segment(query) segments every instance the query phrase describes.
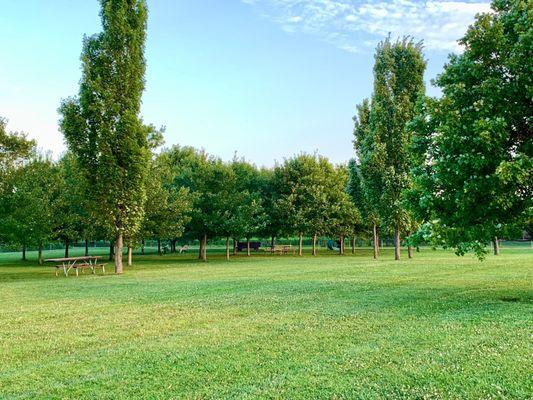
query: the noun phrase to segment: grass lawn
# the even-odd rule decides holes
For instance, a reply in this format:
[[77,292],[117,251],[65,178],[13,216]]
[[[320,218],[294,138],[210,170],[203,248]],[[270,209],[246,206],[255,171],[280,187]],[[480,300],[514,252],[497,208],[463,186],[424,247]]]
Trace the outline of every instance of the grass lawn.
[[532,249],[504,249],[500,257],[489,256],[482,264],[470,256],[459,258],[449,252],[424,250],[413,260],[392,261],[392,250],[385,251],[380,261],[373,261],[367,249],[354,256],[325,255],[317,257],[271,256],[237,257],[228,263],[219,254],[206,264],[197,262],[192,256],[139,256],[135,266],[123,275],[55,277],[52,269],[15,261],[18,256],[0,255],[0,399],[257,399],[389,399],[400,398],[531,399],[533,395],[533,253]]

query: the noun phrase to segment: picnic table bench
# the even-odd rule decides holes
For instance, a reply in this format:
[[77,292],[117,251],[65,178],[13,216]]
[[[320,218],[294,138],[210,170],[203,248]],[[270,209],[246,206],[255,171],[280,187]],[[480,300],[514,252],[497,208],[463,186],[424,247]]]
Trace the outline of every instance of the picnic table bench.
[[62,258],[46,259],[45,262],[50,263],[54,263],[56,277],[60,269],[63,269],[64,275],[68,278],[69,271],[73,268],[76,272],[76,276],[79,276],[79,270],[82,270],[82,274],[85,269],[90,269],[94,275],[97,268],[101,268],[103,273],[105,274],[105,268],[106,264],[99,261],[103,258],[100,256],[85,256],[81,257],[74,257]]
[[292,250],[292,246],[290,245],[273,245],[275,246],[270,246],[270,251],[272,254],[277,253],[283,254],[287,254]]

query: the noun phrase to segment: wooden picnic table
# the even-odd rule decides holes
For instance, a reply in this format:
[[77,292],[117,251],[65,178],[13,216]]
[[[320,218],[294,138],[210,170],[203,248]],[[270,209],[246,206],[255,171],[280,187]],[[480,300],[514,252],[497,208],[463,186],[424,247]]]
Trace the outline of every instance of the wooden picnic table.
[[79,269],[90,268],[94,275],[97,267],[101,267],[104,274],[105,274],[105,265],[98,262],[103,256],[83,256],[81,257],[56,258],[50,259],[46,259],[45,262],[50,263],[55,263],[56,273],[56,277],[58,274],[58,270],[62,268],[64,273],[68,278],[68,274],[71,269],[75,269],[77,277],[79,274]]

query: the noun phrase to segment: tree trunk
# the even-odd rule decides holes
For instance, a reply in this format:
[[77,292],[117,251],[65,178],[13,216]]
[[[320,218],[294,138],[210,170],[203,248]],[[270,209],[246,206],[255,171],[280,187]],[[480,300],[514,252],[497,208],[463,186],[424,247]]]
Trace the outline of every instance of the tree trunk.
[[65,241],[65,253],[64,257],[67,258],[69,257],[69,249],[70,241],[68,237]]
[[171,242],[171,253],[176,253],[176,247],[177,239],[173,239]]
[[143,238],[141,241],[141,254],[144,255],[145,253],[145,241]]
[[413,249],[410,243],[410,241],[411,231],[407,232],[408,240],[409,241],[407,249],[408,251],[408,258],[411,259],[413,258]]
[[158,253],[159,257],[160,256],[162,255],[161,248],[161,240],[159,239],[157,239]]
[[130,244],[130,246],[128,246],[128,266],[131,267],[133,263],[133,248]]
[[38,243],[38,265],[42,266],[43,265],[42,248],[42,242],[41,239]]
[[354,254],[355,254],[356,238],[354,235],[351,239],[351,253]]
[[110,261],[114,260],[115,256],[115,254],[114,243],[112,242],[110,243],[109,254],[109,259]]
[[203,261],[207,261],[207,234],[204,234],[202,240],[202,259]]
[[232,252],[234,256],[237,254],[237,239],[234,237],[232,240],[233,247]]
[[89,240],[87,239],[85,239],[85,255],[86,257],[89,256]]
[[271,251],[275,245],[275,237],[276,236],[272,235],[271,240]]
[[400,242],[400,231],[398,227],[396,227],[394,233],[394,247],[395,253],[394,251],[395,256],[395,260],[400,260],[400,254],[401,256],[400,247],[401,243]]
[[122,233],[119,233],[117,237],[116,245],[115,258],[115,273],[118,274],[122,274],[123,270],[122,256],[123,246],[123,237]]
[[340,237],[340,242],[339,251],[340,255],[344,255],[345,245],[345,240],[344,234],[341,234]]
[[22,260],[25,261],[27,260],[26,255],[26,246],[27,245],[23,244],[22,249]]
[[299,256],[302,256],[303,252],[303,236],[301,232],[299,235],[298,253]]
[[317,240],[317,236],[316,232],[313,236],[312,243],[312,255],[315,256],[317,255],[317,251],[316,244]]
[[493,241],[493,251],[495,256],[501,255],[500,254],[500,249],[499,242],[497,237],[494,237],[492,243]]
[[374,251],[373,255],[374,259],[378,259],[379,253],[379,241],[378,228],[376,223],[374,223],[373,226],[373,243]]
[[247,237],[247,256],[251,256],[250,241],[249,237],[248,239]]
[[229,261],[230,259],[230,249],[229,244],[230,238],[228,237],[230,236],[226,237],[226,260]]
[[198,259],[201,260],[202,260],[203,250],[203,239],[204,238],[200,237],[199,242],[199,248]]

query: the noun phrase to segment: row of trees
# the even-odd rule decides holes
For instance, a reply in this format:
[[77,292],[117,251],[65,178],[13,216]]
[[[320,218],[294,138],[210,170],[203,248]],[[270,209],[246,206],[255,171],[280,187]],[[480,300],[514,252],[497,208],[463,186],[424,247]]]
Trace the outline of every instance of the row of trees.
[[[365,220],[372,224],[374,243],[378,243],[379,229],[394,231],[396,260],[400,258],[400,235],[403,231],[411,244],[424,240],[440,246],[454,248],[459,255],[472,250],[480,257],[484,257],[486,245],[492,241],[498,255],[498,237],[516,235],[533,223],[533,132],[531,127],[533,104],[532,46],[533,24],[530,1],[493,1],[493,12],[479,15],[460,43],[464,46],[464,54],[451,56],[443,71],[434,82],[442,91],[442,96],[435,98],[425,96],[423,77],[425,66],[421,45],[408,38],[394,43],[387,39],[378,46],[375,57],[374,88],[371,98],[358,105],[355,120],[354,141],[357,157],[350,165],[350,190]],[[378,256],[377,244],[374,250],[374,258]]]
[[[344,243],[344,238],[360,233],[359,212],[345,189],[348,183],[348,169],[344,166],[333,166],[325,157],[304,154],[291,158],[273,168],[258,168],[240,158],[227,163],[202,151],[189,147],[174,146],[151,156],[148,163],[148,173],[145,179],[146,195],[138,231],[124,237],[131,257],[131,249],[149,239],[170,241],[174,250],[178,239],[185,234],[187,240],[200,240],[199,257],[205,260],[208,239],[226,239],[226,257],[230,258],[232,240],[234,253],[236,240],[249,240],[253,237],[269,237],[273,245],[277,237],[299,237],[298,253],[302,255],[302,240],[303,236],[313,238],[313,254],[316,255],[316,244],[318,236],[334,236]],[[69,244],[75,241],[99,239],[116,240],[115,235],[102,211],[101,196],[99,190],[92,190],[77,159],[69,152],[55,163],[33,151],[28,151],[25,155],[19,151],[18,167],[11,163],[10,173],[5,173],[0,200],[0,237],[4,243],[21,246],[25,257],[25,248],[38,245],[41,264],[43,244],[55,240],[65,242],[65,256],[69,256]],[[8,135],[4,130],[5,137],[25,139],[12,133]]]
[[423,77],[426,65],[420,44],[408,38],[393,43],[388,37],[376,48],[373,95],[357,107],[354,134],[356,157],[346,166],[334,166],[321,156],[301,154],[271,169],[260,169],[240,159],[227,163],[193,148],[174,147],[158,153],[164,130],[145,124],[139,116],[145,69],[144,49],[147,10],[145,0],[101,0],[102,33],[84,39],[82,58],[82,77],[78,96],[62,101],[60,126],[70,150],[57,164],[35,154],[35,144],[18,134],[6,132],[5,121],[0,120],[0,240],[25,246],[56,238],[68,242],[79,239],[106,238],[114,242],[116,273],[122,273],[122,246],[128,247],[130,263],[133,247],[145,238],[166,239],[174,243],[183,234],[201,241],[199,257],[205,259],[208,239],[225,238],[229,259],[231,238],[299,236],[299,255],[303,236],[313,237],[313,254],[316,254],[316,237],[325,235],[343,237],[370,234],[374,240],[374,258],[379,256],[379,235],[392,235],[395,240],[395,258],[399,260],[401,236],[407,237],[409,257],[413,246],[424,240],[440,246],[454,247],[459,255],[472,250],[482,257],[487,244],[493,241],[497,252],[497,238],[531,225],[533,204],[533,160],[531,47],[533,27],[528,1],[494,1],[492,13],[480,15],[461,41],[466,50],[460,55],[453,55],[435,82],[443,94],[438,98],[426,97]]

